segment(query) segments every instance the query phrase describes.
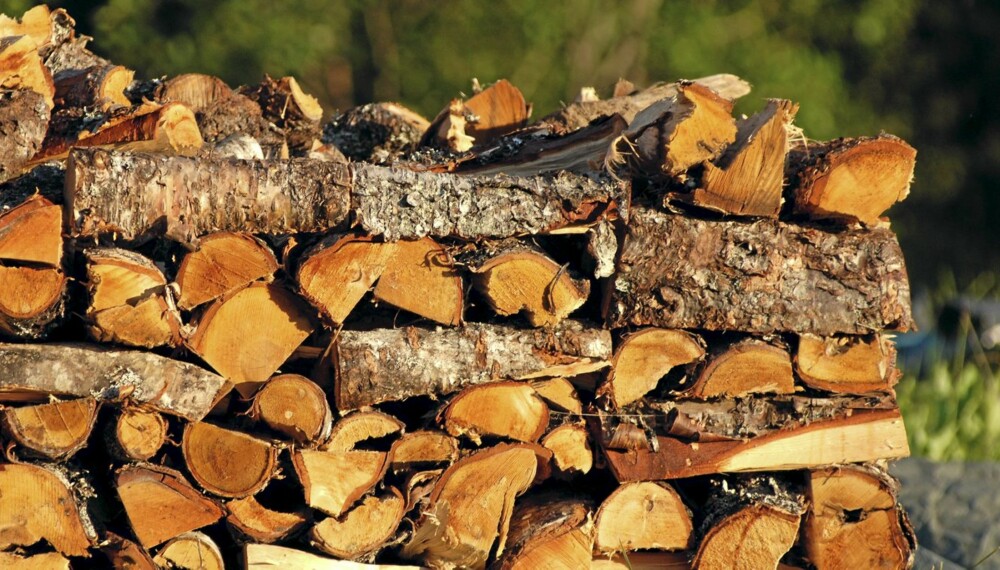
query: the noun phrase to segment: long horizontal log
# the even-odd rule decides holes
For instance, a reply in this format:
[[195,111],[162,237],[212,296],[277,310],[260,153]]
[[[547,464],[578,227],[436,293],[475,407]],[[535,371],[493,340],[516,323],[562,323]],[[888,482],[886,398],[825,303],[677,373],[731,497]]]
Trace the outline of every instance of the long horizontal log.
[[609,296],[605,300],[609,326],[654,325],[669,328],[696,328],[764,333],[790,331],[828,336],[837,333],[864,334],[884,329],[906,331],[912,328],[909,285],[902,253],[894,235],[888,229],[831,232],[764,219],[753,223],[694,219],[647,209],[634,208]]
[[154,409],[193,421],[202,419],[222,395],[228,385],[225,379],[195,365],[140,351],[112,350],[85,344],[18,344],[0,343],[0,400],[46,398],[50,395],[83,397],[93,396],[101,400],[131,399],[136,402],[149,404]]
[[416,328],[380,329],[369,331],[341,331],[335,343],[333,356],[336,378],[336,406],[342,410],[400,400],[417,395],[438,396],[448,394],[469,386],[507,379],[517,379],[541,375],[552,376],[571,375],[604,367],[611,354],[611,339],[609,331],[588,327],[576,321],[564,321],[554,329],[521,329],[505,326],[470,323],[464,327],[433,330]]

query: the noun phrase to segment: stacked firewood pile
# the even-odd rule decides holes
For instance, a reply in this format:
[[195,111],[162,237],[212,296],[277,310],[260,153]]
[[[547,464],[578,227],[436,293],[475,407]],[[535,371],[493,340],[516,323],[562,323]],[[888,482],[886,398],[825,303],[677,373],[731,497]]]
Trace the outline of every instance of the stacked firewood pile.
[[898,568],[910,566],[914,542],[884,461],[909,453],[893,390],[897,375],[891,334],[912,327],[903,255],[882,213],[908,193],[916,151],[892,135],[815,142],[793,126],[797,104],[771,99],[752,117],[734,118],[733,104],[750,86],[730,74],[639,89],[622,80],[606,100],[585,88],[577,101],[533,123],[522,93],[503,79],[447,105],[432,122],[392,102],[354,107],[322,127],[323,109],[289,77],[234,90],[216,78],[196,74],[148,82],[90,52],[66,12],[38,7],[18,19],[0,18],[0,332],[0,443],[0,561],[5,568],[121,567],[126,568],[356,568],[375,563],[447,568]]

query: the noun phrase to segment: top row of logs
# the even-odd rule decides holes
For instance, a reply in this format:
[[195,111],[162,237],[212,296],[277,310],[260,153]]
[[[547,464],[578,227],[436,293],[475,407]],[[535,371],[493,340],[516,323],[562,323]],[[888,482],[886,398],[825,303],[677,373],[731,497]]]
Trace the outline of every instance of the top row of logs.
[[[832,221],[837,224],[879,225],[884,211],[908,194],[916,150],[891,134],[812,143],[792,124],[798,105],[786,100],[770,100],[753,117],[733,118],[733,101],[749,92],[749,85],[732,74],[639,89],[620,81],[612,98],[598,101],[592,88],[583,90],[577,101],[529,125],[531,107],[518,89],[503,79],[465,99],[455,99],[431,122],[392,102],[363,105],[339,115],[321,131],[322,109],[292,78],[266,79],[259,85],[233,90],[216,78],[192,73],[164,81],[133,81],[133,73],[86,50],[87,37],[76,36],[67,13],[38,6],[18,20],[0,20],[0,128],[20,135],[5,138],[0,180],[12,178],[31,166],[65,158],[72,148],[91,147],[192,156],[199,160],[92,155],[71,162],[66,196],[74,211],[74,235],[104,230],[132,238],[153,233],[189,241],[215,230],[285,233],[325,230],[349,220],[391,240],[406,237],[502,238],[589,224],[601,217],[626,217],[631,191],[617,180],[634,180],[662,207],[738,216]],[[450,224],[440,211],[454,209],[469,225]],[[42,121],[38,134],[23,126],[34,115]],[[231,158],[272,158],[280,161],[235,163]],[[289,155],[315,160],[283,162]]]

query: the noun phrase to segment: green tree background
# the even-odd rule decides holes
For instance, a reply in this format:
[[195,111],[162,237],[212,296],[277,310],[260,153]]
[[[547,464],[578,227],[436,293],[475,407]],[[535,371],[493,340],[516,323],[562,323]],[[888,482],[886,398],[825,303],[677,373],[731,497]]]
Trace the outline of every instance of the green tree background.
[[[736,110],[752,114],[766,97],[790,98],[802,104],[797,123],[814,139],[892,132],[910,141],[919,151],[916,181],[909,199],[891,211],[894,227],[900,234],[916,286],[927,285],[942,271],[951,270],[963,281],[1000,263],[1000,115],[998,107],[1000,3],[969,0],[703,0],[695,3],[658,0],[491,1],[457,0],[301,0],[287,3],[270,0],[68,0],[49,3],[69,9],[83,32],[95,37],[92,49],[148,78],[194,71],[218,75],[234,85],[258,81],[264,72],[277,76],[291,74],[324,103],[327,113],[372,100],[397,100],[431,117],[451,98],[469,87],[472,76],[486,83],[505,76],[522,89],[540,117],[573,98],[581,86],[595,86],[604,95],[620,76],[641,84],[725,72],[737,73],[755,86]],[[21,0],[0,0],[0,12],[17,15],[34,3]]]

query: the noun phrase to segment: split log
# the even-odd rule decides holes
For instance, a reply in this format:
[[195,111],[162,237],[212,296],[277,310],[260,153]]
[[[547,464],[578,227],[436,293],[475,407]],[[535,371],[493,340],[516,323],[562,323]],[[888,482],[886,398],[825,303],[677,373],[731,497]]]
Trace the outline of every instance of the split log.
[[594,455],[590,444],[588,431],[584,423],[566,423],[549,431],[541,441],[542,446],[552,451],[554,466],[560,474],[565,475],[587,474],[594,466]]
[[423,137],[421,144],[445,148],[457,152],[464,152],[476,145],[481,145],[524,126],[530,115],[530,107],[519,90],[504,78],[473,95],[466,102],[459,99],[452,100],[431,123]]
[[160,413],[140,406],[125,406],[121,410],[116,419],[114,426],[112,450],[115,455],[127,461],[144,461],[149,459],[157,453],[167,440],[168,423]]
[[733,344],[723,349],[717,348],[690,388],[684,391],[684,396],[696,399],[708,399],[720,397],[744,397],[750,394],[764,393],[777,394],[793,394],[796,388],[793,375],[791,357],[787,350],[769,343],[754,339],[748,339]]
[[44,64],[38,50],[38,46],[32,37],[25,35],[0,37],[0,88],[7,90],[30,90],[42,96],[46,110],[51,111],[55,105],[53,99],[55,92],[55,88],[51,74]]
[[701,339],[695,335],[684,331],[655,328],[647,328],[626,336],[615,351],[607,379],[598,391],[599,395],[607,397],[615,408],[620,408],[639,400],[655,388],[660,380],[675,367],[684,365],[701,360],[705,353]]
[[[691,557],[689,553],[683,552],[652,551],[648,552],[636,551],[631,551],[618,554],[605,556],[595,556],[591,564],[591,570],[691,570]],[[783,570],[779,565],[779,570]]]
[[296,277],[300,294],[334,324],[342,324],[360,300],[385,270],[399,244],[378,242],[369,237],[352,234],[342,235],[335,234],[326,237],[306,251],[298,265]]
[[329,437],[332,426],[332,413],[324,391],[309,379],[296,374],[284,374],[270,378],[254,397],[249,416],[258,421],[262,421],[271,429],[301,445],[314,446],[324,442]]
[[854,336],[818,337],[814,335],[800,335],[795,358],[796,371],[804,384],[813,388],[834,392],[858,394],[875,391],[889,391],[898,376],[895,366],[896,353],[892,340],[885,335],[875,334],[866,336]]
[[492,551],[498,558],[504,553],[515,497],[525,492],[534,480],[537,467],[535,451],[530,446],[520,445],[501,445],[483,450],[457,462],[446,470],[437,483],[409,542],[404,545],[401,554],[405,559],[419,559],[432,566],[446,566],[484,568]]
[[53,76],[55,87],[55,102],[61,107],[75,107],[91,109],[98,111],[107,111],[116,106],[128,106],[132,103],[125,94],[125,89],[131,85],[134,77],[134,71],[119,65],[100,65],[79,69],[67,69]]
[[627,217],[629,194],[627,184],[604,177],[586,177],[564,172],[531,177],[483,176],[466,176],[413,171],[405,169],[359,164],[353,166],[354,178],[352,200],[359,224],[369,234],[383,236],[390,241],[407,238],[454,236],[467,239],[498,238],[542,233],[573,225],[583,225],[608,217]]
[[0,464],[0,549],[6,549],[12,546],[30,546],[42,540],[46,541],[60,553],[67,556],[90,557],[88,549],[96,543],[97,535],[89,518],[66,475],[53,467],[27,464]]
[[0,552],[0,566],[8,570],[71,570],[70,560],[59,553],[52,552],[29,555],[21,555],[11,552]]
[[388,454],[384,452],[363,450],[335,451],[300,450],[293,453],[293,462],[295,470],[304,489],[306,502],[310,507],[334,517],[339,517],[343,514],[382,479],[388,465]]
[[339,558],[354,560],[373,557],[395,533],[405,512],[405,501],[400,492],[390,486],[386,494],[379,496],[369,496],[340,519],[328,518],[316,524],[310,532],[310,543],[321,551]]
[[107,532],[104,540],[100,546],[101,552],[115,569],[132,570],[159,570],[148,553],[139,545],[131,540],[126,539],[111,532]]
[[864,334],[883,329],[906,331],[912,327],[908,282],[903,257],[896,239],[887,229],[834,233],[767,220],[752,223],[701,220],[635,208],[627,231],[611,293],[605,298],[609,327],[650,324],[668,328],[699,328],[763,333],[789,331],[829,336],[835,333]]
[[62,224],[62,209],[44,197],[36,194],[30,197],[25,201],[0,214],[0,262],[35,263],[58,268],[62,265],[63,253]]
[[804,523],[804,541],[807,559],[818,568],[824,570],[856,568],[907,568],[912,566],[915,542],[913,531],[897,502],[896,491],[898,483],[879,469],[861,466],[844,466],[810,472],[808,487],[811,506]]
[[397,441],[393,443],[391,455],[392,459],[391,468],[395,471],[410,469],[420,466],[443,464],[449,465],[459,458],[458,440],[442,432],[427,430],[421,430],[404,434]]
[[360,411],[350,413],[336,422],[328,440],[322,449],[337,452],[344,452],[353,450],[363,442],[397,436],[401,434],[405,426],[401,421],[389,415],[375,411]]
[[156,90],[155,99],[161,103],[176,102],[182,103],[196,113],[204,110],[219,101],[229,100],[235,93],[223,80],[210,75],[195,73],[188,73],[173,77],[159,85]]
[[657,482],[637,482],[623,484],[604,500],[597,511],[595,522],[595,551],[606,555],[625,550],[684,550],[692,545],[693,524],[691,514],[678,494],[669,484]]
[[[273,375],[299,345],[312,333],[315,326],[305,304],[291,293],[276,285],[255,283],[230,296],[220,298],[207,308],[198,321],[196,330],[186,344],[214,369],[232,382],[243,397],[248,398],[269,378]],[[268,331],[265,336],[260,331]]]
[[425,570],[420,567],[412,566],[376,564],[366,564],[329,558],[303,551],[281,546],[254,544],[247,544],[244,549],[244,570],[271,570],[275,568],[294,568],[300,570]]
[[61,461],[71,456],[84,446],[94,426],[97,416],[98,402],[93,398],[89,397],[66,401],[56,401],[46,404],[32,405],[15,408],[0,406],[0,411],[4,428],[13,442],[38,455],[52,460]]
[[445,395],[466,387],[504,379],[563,375],[562,369],[572,373],[573,366],[605,361],[611,353],[610,334],[604,330],[590,328],[576,321],[566,321],[551,331],[471,323],[462,328],[433,331],[418,328],[380,329],[369,331],[341,331],[334,344],[332,356],[336,375],[336,402],[338,409],[348,410],[388,401],[396,401],[419,395]]
[[150,406],[154,409],[192,421],[203,418],[228,388],[224,379],[197,366],[163,357],[149,352],[113,350],[85,344],[51,344],[37,345],[0,343],[0,399],[47,399],[49,395],[82,397],[93,396],[102,401],[127,398]]
[[538,395],[552,407],[562,411],[578,415],[583,413],[582,403],[574,385],[567,378],[553,378],[549,379],[531,382],[532,387]]
[[196,568],[200,570],[224,570],[225,566],[222,553],[217,544],[208,536],[200,532],[187,532],[172,539],[160,548],[153,560],[160,568]]
[[47,130],[50,113],[43,96],[29,89],[8,90],[0,88],[0,144],[0,182],[4,182],[20,175],[42,146]]
[[789,176],[795,212],[817,219],[831,219],[851,223],[856,221],[869,226],[877,225],[883,213],[895,203],[903,200],[908,195],[915,167],[916,150],[897,137],[884,134],[877,137],[838,139],[822,143],[811,143],[797,146],[789,156]]
[[582,500],[554,493],[542,493],[525,497],[517,501],[511,520],[508,545],[504,553],[491,567],[497,570],[530,570],[538,568],[571,570],[590,567],[594,536],[594,527],[591,517],[591,508]]
[[785,162],[788,149],[788,128],[798,109],[798,105],[786,100],[775,100],[771,99],[762,112],[740,122],[736,140],[716,161],[706,163],[700,185],[690,197],[691,203],[727,214],[742,216],[757,216],[777,218],[781,208]]
[[31,38],[39,50],[47,51],[51,46],[53,35],[52,13],[46,5],[42,4],[29,9],[19,18],[13,18],[4,14],[0,14],[0,37],[17,36],[27,36]]
[[407,500],[406,510],[409,512],[419,507],[422,509],[427,506],[429,496],[444,472],[444,469],[434,469],[430,470],[412,472],[407,479],[404,490]]
[[[565,134],[587,126],[595,119],[619,113],[628,123],[632,121],[640,111],[661,100],[675,97],[678,92],[678,83],[658,83],[636,93],[616,96],[606,100],[576,102],[539,120],[555,133]],[[719,74],[693,80],[694,83],[707,87],[726,99],[734,100],[750,92],[750,84],[735,76],[727,74]]]
[[525,442],[535,442],[543,434],[549,423],[549,409],[527,382],[498,382],[466,388],[453,399],[441,415],[441,422],[448,433],[456,437],[464,436],[480,446],[483,437],[499,437]]
[[216,503],[192,487],[178,472],[162,467],[145,464],[139,466],[129,466],[119,470],[116,476],[117,490],[136,537],[144,548],[149,549],[182,534],[214,523],[223,516],[223,511]]
[[181,309],[190,310],[205,303],[235,292],[256,281],[270,281],[279,267],[274,255],[263,241],[248,234],[229,232],[217,232],[199,239],[198,249],[186,255],[177,271],[176,280],[179,291],[178,305]]
[[366,161],[376,163],[391,163],[398,157],[416,150],[423,134],[430,125],[429,121],[420,115],[397,103],[370,103],[349,109],[336,117],[324,127],[322,139],[325,143],[334,145],[347,157],[353,161]]
[[653,177],[661,176],[678,177],[694,166],[718,157],[727,146],[736,140],[737,132],[736,122],[732,115],[733,102],[719,95],[710,88],[698,83],[683,81],[677,83],[677,95],[672,98],[660,100],[639,112],[630,123],[621,140],[615,143],[616,156],[609,160],[613,163],[620,160],[626,160],[634,170]]
[[275,80],[266,75],[259,85],[242,88],[240,92],[259,104],[264,117],[275,124],[284,131],[290,147],[300,153],[309,149],[314,141],[320,137],[320,122],[324,112],[316,98],[305,93],[293,77],[288,76]]
[[455,269],[454,261],[444,248],[429,237],[416,240],[402,240],[395,243],[385,267],[373,292],[376,299],[401,309],[406,310],[446,326],[458,326],[462,321],[464,299],[462,278]]
[[64,313],[64,300],[67,283],[67,277],[57,268],[0,265],[0,335],[17,339],[40,339],[45,337],[58,323]]
[[218,231],[277,234],[325,230],[346,221],[349,208],[349,174],[345,165],[318,161],[239,161],[219,159],[177,157],[87,149],[72,152],[67,168],[65,203],[71,233],[78,236],[113,232],[130,241],[162,235],[187,243],[198,236]]
[[260,542],[270,544],[284,539],[301,529],[308,523],[310,518],[305,507],[294,512],[281,512],[264,507],[253,495],[245,498],[230,500],[225,506],[228,513],[226,520],[231,530],[235,531],[238,536],[247,538],[249,542]]
[[553,326],[567,317],[586,302],[590,292],[590,284],[588,280],[575,278],[575,273],[555,262],[542,249],[518,240],[507,240],[491,245],[461,259],[473,274],[473,285],[486,299],[492,309],[500,315],[507,316],[523,313],[533,327]]
[[910,454],[900,412],[890,398],[810,398],[773,396],[775,397],[713,402],[662,402],[651,405],[657,411],[646,418],[655,422],[656,435],[651,449],[646,445],[614,450],[608,443],[615,440],[615,421],[608,416],[604,419],[602,444],[611,469],[619,481],[644,481],[681,478],[714,473],[787,470],[904,457]]
[[128,346],[151,348],[164,345],[175,346],[180,344],[180,317],[166,291],[167,280],[153,261],[140,254],[120,248],[89,248],[82,253],[86,263],[87,283],[90,299],[86,314],[89,323],[88,332],[97,341],[118,343]]
[[737,481],[734,487],[720,486],[705,507],[705,519],[702,524],[705,530],[692,566],[695,570],[728,569],[750,570],[764,568],[777,568],[781,558],[795,543],[804,509],[802,497],[792,494],[773,478],[760,478],[745,482]]
[[275,473],[277,460],[277,449],[268,442],[244,433],[223,428],[203,422],[191,422],[184,431],[182,449],[188,472],[202,488],[216,495],[229,498],[237,498],[249,496],[263,489]]

